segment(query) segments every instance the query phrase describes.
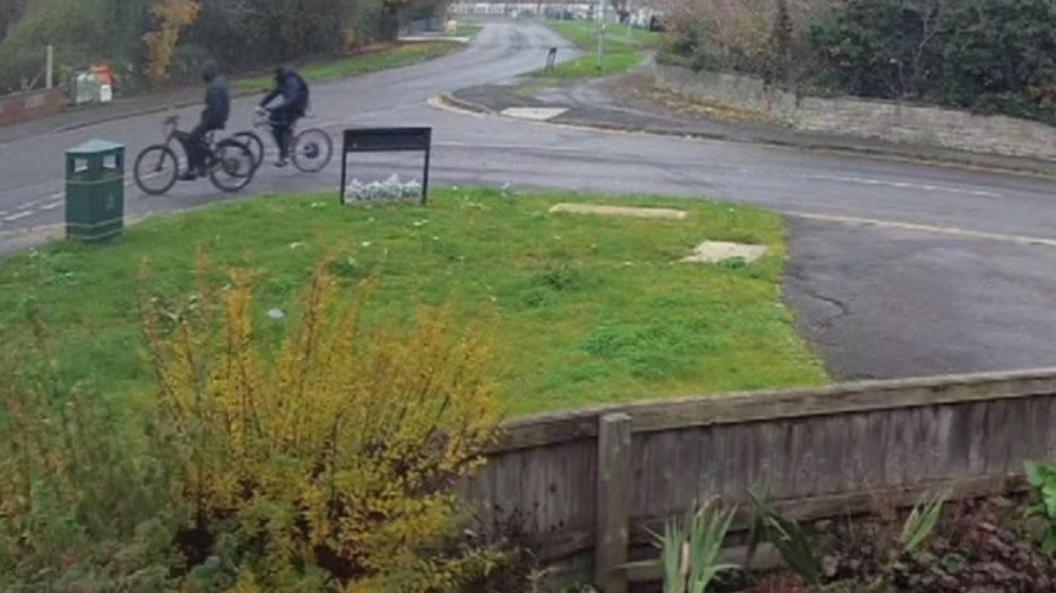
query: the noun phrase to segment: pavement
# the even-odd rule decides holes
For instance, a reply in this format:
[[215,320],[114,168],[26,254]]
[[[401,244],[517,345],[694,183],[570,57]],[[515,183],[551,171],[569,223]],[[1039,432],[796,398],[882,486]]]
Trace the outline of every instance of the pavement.
[[[515,189],[547,188],[716,198],[768,207],[784,213],[790,221],[792,262],[785,288],[803,329],[838,378],[885,378],[1056,365],[1056,273],[1056,182],[1050,178],[833,151],[736,140],[609,130],[456,111],[434,99],[474,87],[515,86],[519,75],[542,67],[550,47],[559,45],[562,60],[575,56],[575,48],[541,25],[521,21],[490,23],[463,51],[423,64],[314,86],[315,118],[309,123],[337,135],[343,128],[357,126],[424,125],[434,127],[433,182],[440,185],[509,184]],[[4,131],[0,147],[0,251],[24,248],[58,232],[62,218],[62,151],[96,136],[125,144],[131,154],[160,139],[162,114],[154,113],[97,123],[85,122]],[[136,219],[225,200],[250,197],[219,194],[206,181],[178,185],[166,198],[147,198],[129,186],[127,213]],[[337,189],[341,166],[337,161],[317,176],[264,168],[255,180],[250,193]],[[414,156],[358,155],[350,160],[351,176],[366,181],[391,175],[414,176],[421,165]],[[249,126],[253,99],[235,100],[231,133]],[[188,122],[198,109],[175,108]],[[566,90],[588,97],[598,88]]]
[[757,114],[695,103],[674,93],[655,87],[652,63],[624,76],[540,88],[539,80],[531,77],[461,89],[443,98],[452,107],[472,112],[515,117],[511,112],[526,107],[553,113],[546,121],[573,126],[696,139],[705,139],[796,148],[827,152],[840,152],[1011,172],[1017,172],[1056,177],[1056,162],[1037,159],[978,153],[940,147],[794,130],[766,121]]

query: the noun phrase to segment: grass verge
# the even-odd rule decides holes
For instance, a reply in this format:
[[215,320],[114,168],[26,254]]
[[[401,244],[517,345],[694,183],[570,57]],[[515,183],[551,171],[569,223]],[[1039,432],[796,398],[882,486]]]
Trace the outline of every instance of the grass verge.
[[625,73],[635,68],[644,61],[647,51],[659,46],[663,39],[663,34],[612,24],[608,25],[604,40],[604,59],[599,70],[597,58],[597,23],[590,21],[549,21],[549,26],[561,35],[575,44],[588,55],[558,65],[550,72],[538,71],[532,74],[539,77],[558,79],[575,79],[607,76]]
[[[0,336],[7,347],[17,347],[28,334],[27,310],[35,310],[50,334],[63,374],[71,381],[92,381],[105,393],[124,398],[147,390],[152,379],[142,349],[137,307],[143,295],[186,295],[193,292],[195,254],[202,248],[221,266],[251,267],[260,273],[256,319],[262,332],[275,331],[286,321],[273,319],[275,309],[285,312],[320,257],[331,255],[335,272],[348,283],[378,274],[382,284],[372,299],[371,316],[397,321],[412,318],[420,305],[449,305],[457,320],[486,327],[497,345],[495,368],[509,413],[516,414],[665,396],[823,383],[823,367],[794,332],[792,315],[780,302],[780,280],[785,260],[784,229],[779,216],[760,210],[711,202],[639,197],[617,198],[556,193],[509,196],[496,189],[451,189],[438,192],[429,205],[340,207],[332,194],[303,198],[270,196],[151,219],[133,227],[110,246],[91,246],[62,242],[0,262]],[[547,214],[549,206],[562,200],[678,207],[691,212],[687,222],[650,221]],[[772,253],[756,264],[696,265],[677,261],[705,238],[768,244]]]
[[[318,81],[366,74],[379,71],[412,65],[452,53],[460,48],[461,44],[450,41],[421,42],[398,44],[337,60],[306,64],[298,68],[299,73],[309,81]],[[235,89],[241,91],[265,91],[273,86],[273,77],[269,74],[250,78],[239,79],[233,83]]]
[[478,21],[459,19],[458,22],[458,27],[456,31],[452,36],[454,37],[469,38],[473,38],[483,30],[484,25]]

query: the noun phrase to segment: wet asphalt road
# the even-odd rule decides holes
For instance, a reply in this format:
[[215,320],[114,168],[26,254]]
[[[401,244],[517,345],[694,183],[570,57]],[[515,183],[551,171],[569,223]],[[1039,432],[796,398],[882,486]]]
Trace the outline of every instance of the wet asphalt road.
[[[508,184],[521,188],[557,188],[712,197],[767,206],[789,214],[793,262],[786,285],[787,299],[798,311],[803,331],[817,346],[836,375],[847,379],[1056,366],[1056,181],[1000,173],[716,141],[697,141],[576,129],[447,111],[428,105],[437,94],[504,80],[543,65],[548,47],[560,45],[566,58],[573,50],[546,28],[532,23],[492,23],[464,51],[425,64],[314,86],[315,124],[336,132],[347,126],[427,125],[435,128],[434,182],[440,184]],[[131,154],[160,139],[162,114],[153,114],[62,132],[39,133],[39,127],[7,130],[0,148],[0,250],[18,248],[39,239],[45,229],[62,221],[62,150],[96,136],[126,144]],[[148,198],[129,187],[127,211],[132,216],[182,209],[229,198],[204,182],[179,185],[165,198]],[[336,162],[318,176],[263,168],[252,188],[260,192],[337,188],[340,170]],[[365,180],[395,173],[415,175],[417,163],[410,157],[387,161],[372,157],[356,160],[354,174]],[[248,127],[254,99],[236,100],[231,130]],[[190,122],[196,109],[179,111]]]

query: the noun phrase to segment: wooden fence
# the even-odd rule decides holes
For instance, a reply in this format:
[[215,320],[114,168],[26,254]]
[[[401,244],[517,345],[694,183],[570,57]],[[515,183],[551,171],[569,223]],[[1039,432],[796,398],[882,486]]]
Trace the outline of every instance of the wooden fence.
[[977,497],[1020,487],[1023,461],[1056,459],[1056,391],[1056,368],[1037,371],[853,384],[811,391],[767,392],[663,401],[539,416],[510,423],[502,442],[491,453],[487,468],[463,486],[461,495],[477,507],[482,526],[499,530],[513,517],[538,543],[547,561],[587,560],[578,566],[592,567],[594,583],[606,593],[621,593],[640,573],[628,560],[629,550],[649,542],[649,531],[667,518],[684,515],[698,502],[717,495],[732,503],[745,503],[747,491],[766,485],[786,512],[803,520],[889,510],[912,504],[923,492],[949,488],[955,498]]

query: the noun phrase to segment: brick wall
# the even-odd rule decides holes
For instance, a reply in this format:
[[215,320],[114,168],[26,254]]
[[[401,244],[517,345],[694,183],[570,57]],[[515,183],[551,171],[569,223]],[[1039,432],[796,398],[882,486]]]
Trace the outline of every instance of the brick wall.
[[988,154],[1056,160],[1056,128],[1045,124],[1002,116],[982,116],[963,111],[855,98],[799,97],[792,93],[767,87],[757,78],[712,72],[696,72],[676,66],[658,66],[655,77],[658,85],[697,100],[757,112],[770,120],[799,130],[948,148]]
[[59,88],[5,96],[0,96],[0,125],[8,125],[28,121],[64,110],[67,102],[64,92]]

